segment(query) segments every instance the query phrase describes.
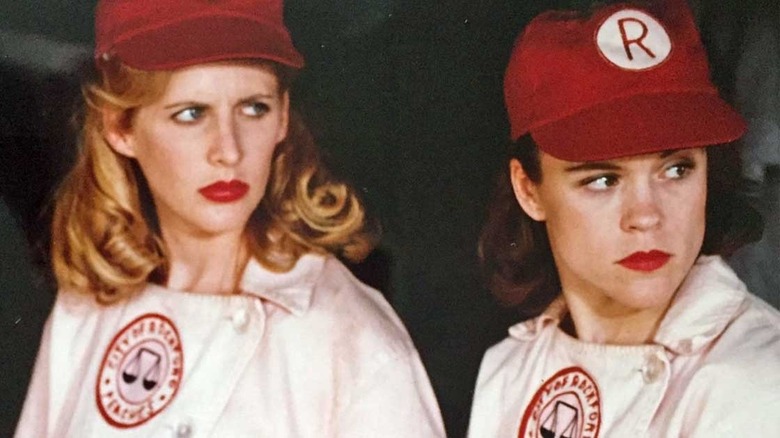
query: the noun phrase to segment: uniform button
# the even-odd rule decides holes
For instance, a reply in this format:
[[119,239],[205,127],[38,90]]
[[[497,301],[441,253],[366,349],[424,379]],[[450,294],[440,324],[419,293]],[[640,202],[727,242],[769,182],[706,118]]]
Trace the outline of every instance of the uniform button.
[[249,322],[249,315],[246,309],[239,309],[234,312],[231,317],[231,321],[235,330],[242,332],[245,330]]
[[179,438],[189,438],[192,434],[192,429],[191,425],[187,422],[182,422],[177,424],[174,431],[174,437]]
[[656,355],[654,355],[649,357],[647,361],[641,370],[644,382],[647,384],[651,384],[658,380],[659,377],[661,377],[664,371],[665,365],[664,361]]

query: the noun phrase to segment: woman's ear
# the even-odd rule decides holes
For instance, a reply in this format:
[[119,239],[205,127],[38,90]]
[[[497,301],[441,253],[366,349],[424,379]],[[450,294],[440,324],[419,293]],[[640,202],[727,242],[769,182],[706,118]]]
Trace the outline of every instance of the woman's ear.
[[546,220],[546,215],[539,198],[539,193],[537,184],[529,178],[522,165],[517,159],[512,159],[509,165],[510,169],[510,177],[515,196],[518,202],[527,215],[533,219],[540,222]]
[[115,109],[103,109],[102,114],[103,136],[112,149],[121,155],[131,158],[135,157],[133,138],[129,128],[127,127],[124,119],[126,115],[124,111]]

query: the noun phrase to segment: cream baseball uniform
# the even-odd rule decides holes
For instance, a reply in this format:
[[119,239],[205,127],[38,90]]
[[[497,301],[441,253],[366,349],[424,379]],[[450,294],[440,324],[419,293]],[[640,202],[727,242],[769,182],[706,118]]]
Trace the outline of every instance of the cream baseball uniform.
[[48,323],[16,437],[168,437],[444,437],[440,414],[426,374],[410,338],[397,316],[379,293],[358,282],[339,261],[329,256],[306,255],[287,273],[272,273],[253,260],[247,267],[241,285],[242,294],[226,296],[185,293],[150,284],[141,294],[114,306],[100,306],[90,297],[61,291]]
[[585,438],[608,437],[780,437],[780,313],[764,302],[748,293],[742,283],[718,256],[700,257],[678,292],[651,345],[617,346],[585,343],[571,337],[558,328],[558,322],[566,310],[562,299],[556,300],[541,316],[510,327],[509,337],[487,351],[480,369],[469,429],[470,438],[526,437]]

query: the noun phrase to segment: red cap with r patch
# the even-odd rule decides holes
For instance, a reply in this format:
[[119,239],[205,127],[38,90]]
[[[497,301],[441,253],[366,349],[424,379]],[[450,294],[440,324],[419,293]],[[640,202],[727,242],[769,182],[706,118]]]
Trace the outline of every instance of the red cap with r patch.
[[745,122],[720,96],[710,79],[707,58],[691,13],[684,0],[664,0],[651,9],[625,3],[604,7],[587,16],[572,12],[547,12],[534,19],[516,42],[506,72],[504,84],[505,98],[513,141],[529,133],[541,150],[560,159],[571,161],[593,161],[661,151],[722,144],[738,139],[745,131]]

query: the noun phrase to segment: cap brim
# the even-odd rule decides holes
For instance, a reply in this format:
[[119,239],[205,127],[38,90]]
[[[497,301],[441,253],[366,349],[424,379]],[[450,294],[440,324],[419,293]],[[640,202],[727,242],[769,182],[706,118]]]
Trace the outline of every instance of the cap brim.
[[595,161],[663,151],[715,145],[731,142],[741,137],[745,131],[745,121],[715,93],[665,93],[636,96],[607,102],[562,119],[531,129],[530,133],[537,145],[545,152],[557,158],[568,161]]
[[278,27],[240,17],[230,16],[220,17],[208,16],[192,18],[141,33],[115,44],[112,50],[122,62],[131,67],[144,70],[169,70],[202,63],[234,59],[262,59],[277,62],[297,69],[304,65],[303,57],[294,47],[289,35]]

